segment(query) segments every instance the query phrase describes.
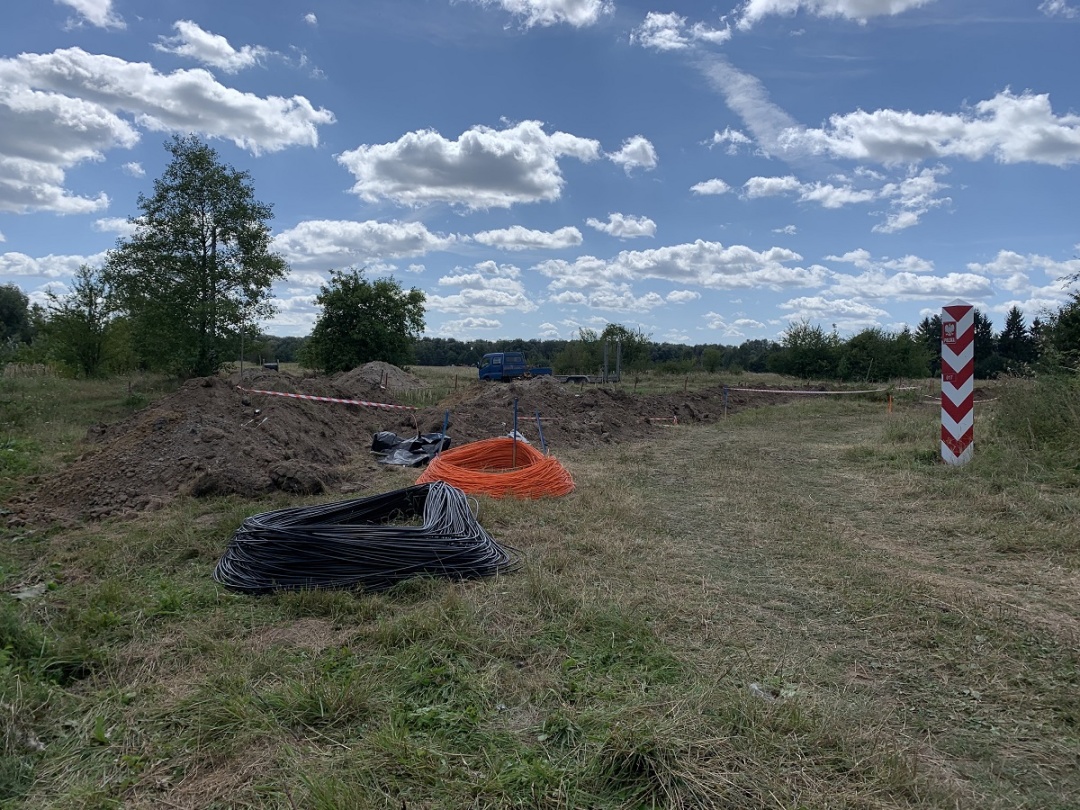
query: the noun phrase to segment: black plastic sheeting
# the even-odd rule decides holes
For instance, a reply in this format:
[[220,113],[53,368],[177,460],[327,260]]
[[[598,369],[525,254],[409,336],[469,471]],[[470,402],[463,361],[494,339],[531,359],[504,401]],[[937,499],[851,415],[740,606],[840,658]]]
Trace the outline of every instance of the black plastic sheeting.
[[443,433],[427,433],[404,439],[393,432],[383,431],[374,434],[371,451],[380,456],[378,463],[411,467],[418,467],[426,464],[440,452],[450,448],[451,438]]
[[234,534],[213,573],[214,580],[231,590],[249,594],[262,594],[285,590],[326,589],[360,589],[371,592],[382,591],[412,577],[429,576],[458,580],[507,573],[518,567],[521,556],[512,548],[502,546],[485,531],[470,509],[465,493],[443,482],[434,482],[373,496],[314,506],[280,509],[248,517]]

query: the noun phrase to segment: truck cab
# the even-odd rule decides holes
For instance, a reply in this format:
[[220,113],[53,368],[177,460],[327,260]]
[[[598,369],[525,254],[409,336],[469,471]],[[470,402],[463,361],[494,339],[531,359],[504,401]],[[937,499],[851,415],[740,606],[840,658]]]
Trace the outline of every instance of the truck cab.
[[551,368],[531,368],[526,362],[524,353],[519,351],[489,353],[484,355],[479,366],[479,379],[484,380],[505,381],[551,374]]

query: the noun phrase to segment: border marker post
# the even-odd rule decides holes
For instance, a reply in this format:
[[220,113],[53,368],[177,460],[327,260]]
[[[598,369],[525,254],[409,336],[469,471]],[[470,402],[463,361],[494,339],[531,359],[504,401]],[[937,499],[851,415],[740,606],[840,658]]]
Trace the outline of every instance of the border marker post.
[[973,457],[974,383],[974,306],[958,300],[943,307],[941,315],[942,329],[941,356],[941,457],[946,464],[957,466],[967,463]]

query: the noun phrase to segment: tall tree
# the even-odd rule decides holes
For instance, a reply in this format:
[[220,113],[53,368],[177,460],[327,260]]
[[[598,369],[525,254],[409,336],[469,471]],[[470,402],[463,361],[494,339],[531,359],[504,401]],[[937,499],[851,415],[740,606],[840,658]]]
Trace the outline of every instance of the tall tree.
[[401,366],[412,362],[414,343],[424,327],[424,292],[416,288],[404,291],[396,280],[383,278],[370,281],[365,278],[362,270],[352,269],[345,271],[332,271],[329,284],[323,285],[316,301],[323,309],[310,336],[301,350],[300,359],[307,366],[331,373],[348,370],[371,361],[380,360]]
[[8,344],[24,342],[30,339],[31,329],[31,322],[28,296],[17,286],[11,283],[0,286],[0,343]]
[[1012,371],[1018,370],[1026,364],[1033,362],[1036,357],[1036,347],[1035,340],[1031,334],[1025,321],[1022,311],[1014,305],[1007,313],[1004,327],[998,339],[998,351],[1008,368]]
[[221,163],[215,150],[193,136],[175,137],[165,147],[173,157],[161,178],[154,182],[154,194],[137,198],[141,214],[130,220],[137,230],[129,239],[121,239],[108,256],[105,279],[116,292],[117,303],[131,318],[140,355],[147,364],[185,375],[209,375],[239,351],[240,330],[254,331],[255,323],[273,314],[270,294],[273,282],[286,276],[288,264],[270,249],[272,206],[256,201],[250,175]]
[[104,369],[110,321],[112,316],[109,301],[109,290],[100,270],[83,265],[75,272],[69,294],[61,297],[50,291],[46,293],[49,300],[47,329],[50,339],[51,354],[57,359],[87,377],[99,376]]

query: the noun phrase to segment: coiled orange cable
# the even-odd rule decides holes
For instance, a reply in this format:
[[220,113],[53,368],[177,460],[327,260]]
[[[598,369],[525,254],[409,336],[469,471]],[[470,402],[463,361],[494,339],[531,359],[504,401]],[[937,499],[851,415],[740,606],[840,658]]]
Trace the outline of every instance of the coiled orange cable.
[[570,474],[556,458],[544,454],[529,444],[505,437],[482,440],[443,452],[436,456],[417,480],[417,484],[441,480],[467,493],[501,498],[507,496],[530,498],[565,495],[573,491],[575,486]]

